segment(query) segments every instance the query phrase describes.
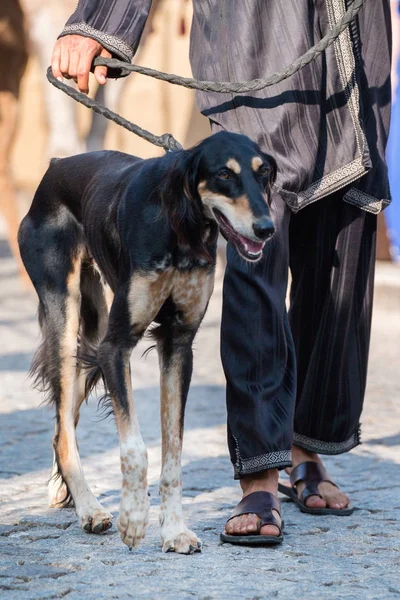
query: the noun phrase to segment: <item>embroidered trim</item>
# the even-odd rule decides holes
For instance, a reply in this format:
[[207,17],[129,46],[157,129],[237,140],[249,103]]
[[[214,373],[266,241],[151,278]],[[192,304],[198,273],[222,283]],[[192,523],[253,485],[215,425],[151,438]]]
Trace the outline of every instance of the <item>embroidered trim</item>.
[[[360,100],[359,89],[356,77],[356,67],[350,31],[346,29],[333,44],[340,78],[346,98],[354,128],[359,156],[348,164],[314,182],[306,191],[296,194],[280,190],[282,196],[292,210],[296,212],[323,197],[335,192],[358,179],[367,172],[369,168],[363,164],[363,158],[368,152],[368,145],[362,128],[359,121],[360,109]],[[327,8],[329,24],[331,28],[337,24],[346,12],[346,5],[345,0],[327,0],[326,4]],[[369,203],[363,202],[361,206],[364,210],[368,210]]]
[[127,43],[117,37],[98,30],[83,22],[66,25],[61,33],[58,37],[61,37],[72,34],[81,35],[94,39],[103,45],[109,51],[118,55],[124,61],[131,62],[133,55],[133,50]]
[[294,433],[293,443],[306,450],[327,455],[333,455],[345,453],[349,451],[353,448],[361,444],[361,437],[360,426],[348,440],[341,442],[326,442],[314,439],[298,433]]
[[[341,80],[346,96],[347,101],[352,119],[356,136],[357,146],[362,157],[367,146],[365,135],[359,123],[360,107],[360,98],[358,85],[356,77],[356,66],[350,30],[346,28],[333,44]],[[347,9],[345,0],[329,0],[326,2],[329,22],[331,28],[335,26],[345,14]]]
[[277,451],[245,459],[241,457],[237,438],[233,435],[236,447],[236,461],[234,465],[234,478],[239,479],[244,475],[259,472],[268,469],[276,468],[279,469],[283,469],[292,465],[291,456],[291,450]]
[[280,194],[291,209],[295,213],[306,206],[340,189],[358,179],[368,170],[362,163],[362,158],[361,156],[346,165],[327,175],[321,179],[315,182],[305,191],[298,194],[294,194],[276,186]]
[[287,466],[287,462],[291,465],[291,450],[284,450],[282,451],[277,451],[266,454],[260,455],[247,459],[241,458],[242,473],[249,473],[265,469],[276,468],[281,465]]
[[366,211],[374,214],[378,214],[380,212],[390,204],[391,200],[387,199],[383,199],[379,200],[368,194],[355,188],[351,188],[351,189],[347,191],[343,198],[347,203],[354,205],[361,208]]

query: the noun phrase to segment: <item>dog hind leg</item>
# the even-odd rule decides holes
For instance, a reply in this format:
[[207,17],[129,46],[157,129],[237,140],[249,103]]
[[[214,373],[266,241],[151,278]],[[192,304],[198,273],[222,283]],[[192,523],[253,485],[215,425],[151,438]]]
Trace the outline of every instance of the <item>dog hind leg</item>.
[[[92,269],[85,260],[82,265],[80,282],[81,300],[80,315],[81,319],[80,328],[80,345],[77,357],[88,355],[93,348],[97,346],[106,333],[108,318],[108,305],[107,294],[98,272]],[[80,408],[87,395],[86,388],[87,370],[78,363],[76,370],[76,378],[73,403],[74,421],[75,429],[78,425]],[[58,476],[58,466],[55,456],[52,476],[49,483],[49,506],[59,506],[69,495],[64,481]],[[92,525],[96,529],[96,523],[92,521]],[[102,530],[99,524],[98,529]]]
[[[83,398],[80,378],[76,379],[76,361],[81,302],[80,277],[84,244],[81,228],[67,209],[45,197],[39,203],[39,197],[23,221],[19,231],[19,240],[22,259],[39,296],[39,318],[43,339],[42,345],[35,357],[32,369],[38,383],[42,383],[48,393],[49,401],[56,406],[56,428],[53,445],[61,487],[72,496],[81,526],[87,531],[101,532],[111,527],[111,517],[92,494],[85,480],[76,443],[75,426],[78,405]],[[46,191],[40,187],[37,194],[45,196]],[[52,497],[59,492],[53,489]],[[43,207],[50,207],[47,213]]]
[[81,527],[87,532],[100,533],[112,526],[112,516],[104,509],[91,492],[85,479],[78,451],[75,430],[79,408],[85,396],[82,386],[82,377],[76,378],[77,372],[76,363],[80,308],[80,278],[81,260],[77,258],[67,280],[67,293],[64,307],[65,319],[65,332],[60,341],[61,368],[60,373],[60,394],[57,406],[57,418],[56,433],[54,439],[54,447],[58,468],[67,487],[72,496]]

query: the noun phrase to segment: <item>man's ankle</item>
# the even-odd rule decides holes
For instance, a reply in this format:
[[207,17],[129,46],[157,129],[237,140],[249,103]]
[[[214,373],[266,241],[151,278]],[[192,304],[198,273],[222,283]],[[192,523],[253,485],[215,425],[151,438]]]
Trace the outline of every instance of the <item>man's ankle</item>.
[[295,466],[302,462],[310,461],[321,462],[321,460],[317,454],[313,452],[308,451],[293,444],[292,449],[292,461],[294,466]]
[[243,477],[240,481],[241,487],[245,496],[253,492],[260,491],[267,491],[276,494],[277,490],[279,475],[278,469],[271,469],[258,473],[257,473]]

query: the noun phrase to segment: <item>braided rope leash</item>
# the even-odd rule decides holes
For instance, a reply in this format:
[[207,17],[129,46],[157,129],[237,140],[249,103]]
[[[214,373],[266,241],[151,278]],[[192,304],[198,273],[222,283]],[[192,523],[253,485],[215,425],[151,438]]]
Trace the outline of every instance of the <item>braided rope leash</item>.
[[[355,18],[367,0],[354,0],[342,18],[332,30],[314,46],[290,65],[281,71],[274,73],[267,78],[243,82],[223,82],[201,81],[162,72],[152,69],[124,62],[116,59],[108,59],[97,57],[94,61],[94,66],[104,66],[125,71],[134,72],[191,89],[210,92],[240,94],[258,91],[277,84],[293,75],[309,64],[334,43],[337,39]],[[165,151],[183,149],[180,143],[170,134],[165,134],[161,136],[157,136],[127,120],[68,85],[55,79],[49,66],[47,73],[48,80],[56,87],[60,89],[77,101],[156,146],[163,147]]]

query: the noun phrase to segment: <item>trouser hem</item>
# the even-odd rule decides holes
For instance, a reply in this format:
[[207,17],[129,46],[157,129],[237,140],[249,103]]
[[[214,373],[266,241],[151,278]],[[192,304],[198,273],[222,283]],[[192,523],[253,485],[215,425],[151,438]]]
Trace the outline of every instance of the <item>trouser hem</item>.
[[355,447],[361,444],[361,436],[360,425],[357,430],[353,433],[351,437],[344,441],[340,442],[327,442],[311,438],[302,434],[294,433],[293,439],[293,443],[297,446],[309,451],[325,455],[336,455],[348,452]]
[[277,451],[260,455],[250,458],[242,458],[237,450],[236,462],[234,464],[234,478],[239,479],[247,475],[254,474],[271,469],[283,469],[292,466],[291,454],[291,450]]

